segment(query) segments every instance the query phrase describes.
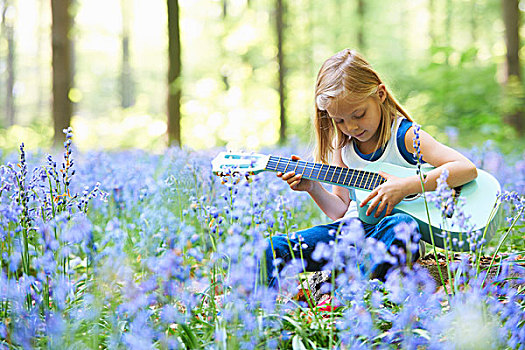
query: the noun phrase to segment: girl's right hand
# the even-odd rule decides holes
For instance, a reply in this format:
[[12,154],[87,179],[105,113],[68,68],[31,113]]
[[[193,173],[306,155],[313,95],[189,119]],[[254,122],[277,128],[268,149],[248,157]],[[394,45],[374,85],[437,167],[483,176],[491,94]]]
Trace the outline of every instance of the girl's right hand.
[[[282,180],[286,181],[292,190],[297,191],[302,191],[311,192],[315,186],[315,182],[311,180],[305,179],[302,178],[302,174],[297,174],[293,171],[282,174],[284,173],[278,171],[276,176],[282,178]],[[301,158],[292,154],[291,160],[300,160]]]

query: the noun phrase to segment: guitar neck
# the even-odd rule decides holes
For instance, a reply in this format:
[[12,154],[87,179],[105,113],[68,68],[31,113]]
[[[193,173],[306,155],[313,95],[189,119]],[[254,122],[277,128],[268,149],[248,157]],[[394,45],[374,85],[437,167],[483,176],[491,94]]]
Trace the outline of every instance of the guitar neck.
[[297,174],[302,174],[304,178],[308,179],[345,187],[349,187],[367,190],[372,190],[386,181],[383,177],[376,173],[362,170],[346,168],[330,165],[299,160],[293,160],[289,158],[270,156],[267,164],[265,170],[285,173],[293,171]]

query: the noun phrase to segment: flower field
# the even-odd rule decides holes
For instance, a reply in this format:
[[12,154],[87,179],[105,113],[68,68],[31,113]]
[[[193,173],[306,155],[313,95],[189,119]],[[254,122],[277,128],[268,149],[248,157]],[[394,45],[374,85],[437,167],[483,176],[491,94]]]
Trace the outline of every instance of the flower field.
[[[306,195],[293,193],[274,174],[266,173],[247,178],[241,175],[220,178],[212,174],[210,161],[215,153],[170,149],[161,155],[137,151],[75,153],[69,132],[62,156],[54,157],[32,152],[21,146],[19,154],[1,154],[0,179],[0,349],[48,348],[53,349],[383,349],[525,349],[525,307],[521,253],[524,249],[525,161],[508,159],[490,149],[471,150],[467,155],[479,166],[494,174],[505,189],[500,198],[507,220],[493,240],[483,246],[483,252],[499,270],[499,275],[489,281],[484,270],[477,266],[478,252],[464,253],[447,266],[453,281],[447,288],[437,285],[425,268],[417,264],[399,267],[389,274],[385,282],[370,280],[362,267],[387,257],[371,241],[362,239],[361,229],[355,225],[334,235],[334,244],[316,249],[316,255],[330,261],[331,279],[321,287],[335,301],[328,307],[318,308],[312,299],[296,297],[304,266],[299,258],[286,266],[280,278],[280,290],[268,289],[262,262],[269,236],[279,234],[293,235],[294,231],[328,221]],[[288,155],[298,150],[274,149],[273,153]],[[406,236],[411,227],[399,227],[399,237]],[[403,252],[398,252],[395,261],[404,261]],[[301,254],[301,246],[293,248],[298,258]]]

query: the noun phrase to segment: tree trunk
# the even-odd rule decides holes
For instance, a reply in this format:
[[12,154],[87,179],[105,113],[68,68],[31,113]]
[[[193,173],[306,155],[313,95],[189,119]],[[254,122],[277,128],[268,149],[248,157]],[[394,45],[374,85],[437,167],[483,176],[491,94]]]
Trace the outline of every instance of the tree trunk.
[[[44,30],[45,16],[47,15],[47,11],[45,11],[45,4],[47,4],[47,0],[38,0],[38,15],[36,31],[35,36],[37,40],[37,57],[35,62],[36,68],[35,75],[37,78],[37,102],[35,110],[35,115],[38,117],[42,116],[45,107],[47,111],[47,104],[44,108],[44,90],[46,93],[48,88],[47,84],[44,84],[45,80],[43,67],[42,61],[42,57],[44,57],[43,50],[44,45],[45,41],[44,34]],[[47,64],[46,66],[46,74],[47,72]]]
[[7,77],[5,85],[6,89],[5,102],[5,116],[6,120],[5,127],[11,126],[15,124],[15,98],[14,94],[15,74],[15,53],[14,30],[14,25],[16,13],[15,7],[12,1],[8,0],[4,0],[2,15],[2,31],[7,43],[7,52],[6,65]]
[[357,42],[358,48],[360,52],[365,52],[366,48],[365,46],[366,46],[364,34],[365,12],[365,0],[358,0],[357,3],[357,14],[358,18],[357,23],[358,28],[357,29]]
[[470,28],[472,44],[472,47],[477,47],[477,39],[478,41],[477,33],[478,29],[477,20],[478,11],[477,10],[478,7],[477,0],[471,0],[471,5],[470,24]]
[[[520,25],[520,11],[518,5],[520,0],[502,0],[503,14],[503,19],[505,27],[505,41],[507,50],[506,57],[506,68],[505,83],[511,95],[513,92],[509,90],[521,90],[522,88],[521,72],[519,52],[520,46],[520,37],[519,33]],[[515,128],[520,136],[523,136],[525,127],[524,113],[521,107],[504,117],[506,121]],[[518,98],[522,94],[518,93]]]
[[70,0],[51,0],[52,22],[52,40],[53,94],[53,111],[54,131],[53,146],[58,146],[65,140],[64,129],[70,126],[73,107],[72,103],[68,95],[73,85],[72,56],[71,42],[69,36],[72,20],[69,10],[71,4]]
[[[228,50],[224,48],[224,46],[220,44],[220,56],[221,62],[226,63],[220,70],[221,79],[223,82],[226,91],[228,91],[230,87],[229,77],[230,75],[230,71],[227,64],[228,60]],[[222,18],[223,30],[221,36],[217,39],[222,42],[228,30],[227,31],[228,22],[227,24],[228,14],[228,0],[222,0]]]
[[180,125],[181,113],[180,109],[181,97],[181,48],[179,22],[179,7],[178,0],[167,0],[168,22],[168,31],[169,43],[168,47],[169,55],[168,82],[168,99],[167,103],[168,111],[168,139],[169,145],[181,146],[181,134]]
[[280,117],[279,144],[283,145],[286,141],[286,110],[285,106],[286,98],[284,84],[286,69],[284,61],[283,45],[284,19],[284,11],[283,0],[276,0],[276,23],[277,45],[278,50],[277,54],[278,64],[278,91],[279,95]]
[[130,39],[131,35],[130,30],[132,17],[131,17],[132,9],[131,11],[132,2],[128,2],[124,0],[121,0],[122,26],[122,60],[120,84],[121,92],[121,108],[128,108],[135,104],[134,90],[132,72],[130,61]]

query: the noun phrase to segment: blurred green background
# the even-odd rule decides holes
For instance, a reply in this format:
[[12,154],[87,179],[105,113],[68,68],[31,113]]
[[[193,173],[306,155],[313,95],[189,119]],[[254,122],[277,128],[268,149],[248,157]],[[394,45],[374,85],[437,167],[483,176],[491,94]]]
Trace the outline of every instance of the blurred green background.
[[[364,0],[167,0],[0,0],[2,15],[0,51],[0,149],[13,150],[23,141],[28,148],[48,148],[52,145],[55,113],[52,106],[53,96],[52,26],[60,24],[52,19],[52,6],[67,6],[72,23],[66,34],[71,42],[71,82],[67,96],[73,106],[71,116],[75,144],[82,150],[97,148],[111,149],[132,147],[160,151],[167,147],[168,85],[180,91],[180,144],[196,149],[219,147],[250,150],[278,143],[299,146],[312,142],[313,90],[317,71],[324,60],[344,47],[355,48],[366,56],[416,121],[441,141],[457,147],[473,147],[492,139],[504,152],[523,151],[523,116],[524,98],[519,56],[522,51],[520,18],[525,2],[502,0],[402,0],[398,1]],[[181,71],[180,76],[168,78],[169,57],[168,6],[169,1],[178,5]],[[287,123],[280,134],[283,119]]]

